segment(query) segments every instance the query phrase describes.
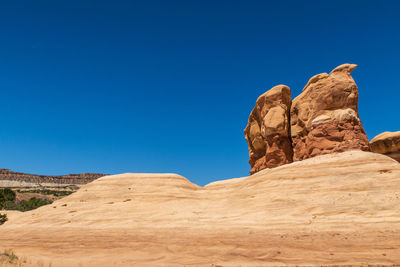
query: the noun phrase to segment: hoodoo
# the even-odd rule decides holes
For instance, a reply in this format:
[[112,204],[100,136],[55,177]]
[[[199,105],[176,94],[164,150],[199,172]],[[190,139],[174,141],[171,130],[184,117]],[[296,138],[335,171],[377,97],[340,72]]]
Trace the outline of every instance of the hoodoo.
[[251,174],[266,168],[276,167],[284,164],[292,162],[293,154],[289,132],[290,128],[289,115],[291,103],[291,93],[290,88],[284,85],[278,85],[266,92],[257,99],[256,104],[249,117],[247,126],[244,131],[246,139],[248,143],[249,153],[249,162],[251,166]]
[[358,89],[356,84],[351,76],[351,72],[358,66],[354,64],[343,64],[334,69],[330,74],[324,73],[312,77],[304,88],[302,93],[294,99],[291,109],[291,134],[293,145],[294,161],[301,160],[319,155],[352,150],[358,150],[369,151],[369,141],[363,128],[358,112]]
[[324,154],[354,150],[369,151],[369,141],[363,128],[358,112],[358,88],[350,73],[358,66],[354,64],[344,64],[337,67],[329,74],[325,73],[319,74],[311,78],[304,88],[301,94],[294,99],[292,104],[290,96],[290,90],[287,86],[279,85],[274,87],[259,97],[254,108],[249,117],[248,124],[244,132],[249,148],[249,162],[251,166],[251,174],[266,168],[270,168]]

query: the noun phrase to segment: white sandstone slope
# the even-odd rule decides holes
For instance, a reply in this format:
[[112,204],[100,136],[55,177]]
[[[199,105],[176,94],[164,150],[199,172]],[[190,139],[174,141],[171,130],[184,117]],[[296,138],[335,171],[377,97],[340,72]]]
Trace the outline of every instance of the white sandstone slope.
[[400,263],[400,164],[391,158],[370,152],[351,151],[338,154],[324,155],[274,168],[261,171],[252,176],[215,182],[203,187],[191,183],[183,177],[175,174],[123,174],[103,177],[82,187],[79,191],[52,204],[30,212],[9,214],[10,220],[0,228],[0,250],[12,248],[16,254],[26,256],[33,265],[38,261],[55,266],[174,266],[246,266],[356,265],[379,264],[390,265]]

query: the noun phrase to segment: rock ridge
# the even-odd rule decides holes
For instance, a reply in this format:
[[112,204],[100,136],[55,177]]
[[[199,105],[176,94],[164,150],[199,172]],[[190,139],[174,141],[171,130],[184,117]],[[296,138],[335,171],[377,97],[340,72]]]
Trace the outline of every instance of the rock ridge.
[[12,181],[32,183],[36,183],[38,184],[43,183],[66,184],[76,184],[80,185],[82,184],[86,184],[99,178],[106,175],[99,173],[91,173],[71,174],[55,176],[39,175],[24,173],[20,172],[16,172],[6,169],[0,169],[0,181]]

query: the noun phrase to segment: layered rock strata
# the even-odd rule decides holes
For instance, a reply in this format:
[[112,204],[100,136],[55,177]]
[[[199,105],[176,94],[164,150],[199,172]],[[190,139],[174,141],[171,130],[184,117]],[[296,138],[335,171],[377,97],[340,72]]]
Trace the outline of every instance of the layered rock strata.
[[385,132],[378,135],[371,140],[370,145],[371,151],[377,153],[383,154],[393,158],[394,159],[400,162],[400,131],[396,131],[398,132]]
[[86,184],[95,180],[105,175],[106,174],[94,173],[68,174],[69,175],[52,176],[29,174],[20,172],[16,172],[6,169],[0,169],[0,187],[17,187],[32,186],[33,183],[39,185],[41,184],[66,185],[70,184],[75,185],[79,185]]
[[252,168],[250,172],[252,174],[266,168],[276,167],[284,164],[292,162],[293,155],[289,132],[290,128],[289,115],[291,103],[291,93],[290,88],[284,85],[279,85],[274,87],[262,95],[257,99],[256,104],[249,117],[247,126],[244,131],[246,139],[248,143],[249,153],[249,162]]
[[197,186],[181,176],[172,174],[125,174],[103,177],[84,186],[76,192],[51,204],[29,212],[7,212],[9,220],[0,227],[0,253],[11,248],[19,258],[27,258],[31,263],[27,266],[138,266],[143,267],[210,266],[374,266],[396,266],[400,261],[400,164],[381,154],[357,151],[324,155],[274,168],[261,171],[251,176],[215,182],[203,187]]

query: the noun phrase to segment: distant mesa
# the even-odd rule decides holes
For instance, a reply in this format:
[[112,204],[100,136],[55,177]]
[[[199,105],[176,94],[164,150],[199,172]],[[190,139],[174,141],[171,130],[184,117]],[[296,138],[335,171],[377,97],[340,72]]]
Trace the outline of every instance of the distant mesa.
[[15,172],[7,169],[0,169],[0,187],[9,187],[13,188],[26,187],[37,187],[41,186],[60,187],[65,187],[73,185],[78,186],[91,182],[105,175],[106,174],[94,173],[90,173],[72,174],[56,176],[38,175],[19,172]]
[[[358,114],[358,88],[350,73],[358,66],[354,64],[344,64],[337,67],[328,74],[324,73],[313,76],[308,82],[301,93],[292,101],[290,96],[291,92],[289,87],[282,85],[275,86],[257,99],[256,104],[250,115],[244,134],[248,144],[249,152],[250,173],[253,174],[265,168],[272,168],[292,162],[302,160],[320,155],[353,150],[370,151],[370,144]],[[400,156],[400,132],[389,134],[385,133],[375,138],[371,143],[371,148],[373,152],[385,154],[399,160]]]

